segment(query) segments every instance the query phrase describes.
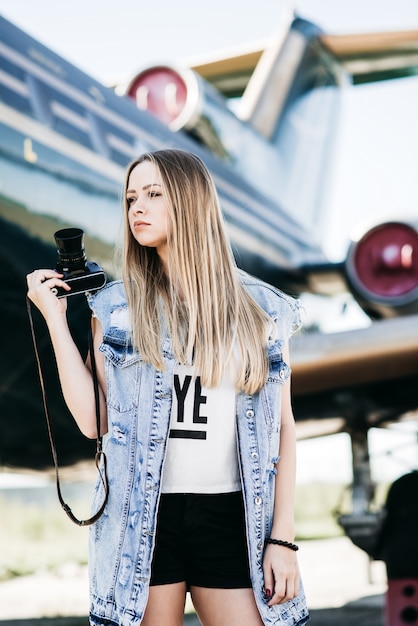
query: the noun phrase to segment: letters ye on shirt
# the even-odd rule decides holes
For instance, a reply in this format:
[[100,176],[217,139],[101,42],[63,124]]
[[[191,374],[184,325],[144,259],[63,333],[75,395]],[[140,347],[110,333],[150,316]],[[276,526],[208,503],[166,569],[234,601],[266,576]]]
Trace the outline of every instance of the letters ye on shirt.
[[202,430],[185,428],[180,428],[185,421],[185,412],[186,398],[188,398],[187,408],[192,408],[191,413],[192,423],[206,425],[208,418],[200,414],[201,407],[207,403],[207,396],[202,394],[200,375],[194,378],[190,375],[184,375],[183,383],[178,373],[174,373],[174,386],[176,398],[177,410],[177,419],[171,420],[178,423],[178,428],[172,427],[170,430],[170,438],[199,439],[206,439],[206,430]]
[[235,401],[236,395],[232,371],[227,371],[220,384],[217,388],[202,387],[200,376],[196,376],[192,366],[177,365],[174,372],[173,395],[169,436],[164,467],[162,490],[167,493],[215,493],[239,490],[240,486],[235,425]]

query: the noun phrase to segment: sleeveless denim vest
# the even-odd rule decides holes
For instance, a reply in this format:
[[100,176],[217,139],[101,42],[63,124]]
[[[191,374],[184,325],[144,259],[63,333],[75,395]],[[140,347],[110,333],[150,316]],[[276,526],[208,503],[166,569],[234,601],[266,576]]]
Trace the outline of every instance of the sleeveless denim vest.
[[[165,370],[160,372],[143,360],[138,352],[133,350],[129,336],[129,322],[125,290],[122,281],[109,284],[94,295],[88,294],[88,303],[103,328],[103,340],[100,350],[104,355],[107,387],[108,431],[104,438],[110,493],[104,513],[90,529],[89,554],[90,598],[90,625],[95,626],[138,626],[141,622],[147,602],[162,471],[167,441],[173,389],[173,371],[176,364],[168,334],[161,339]],[[263,580],[262,563],[265,537],[269,537],[272,521],[274,485],[279,446],[280,424],[279,406],[282,386],[291,373],[282,356],[282,345],[300,325],[298,303],[274,288],[240,271],[241,283],[275,322],[277,333],[268,343],[269,372],[267,381],[261,392],[253,395],[238,392],[236,404],[237,439],[246,517],[247,538],[252,582],[256,601],[263,623],[267,625],[300,626],[309,620],[303,588],[297,597],[286,603],[269,608],[263,596]],[[101,484],[98,480],[92,506],[95,511],[103,496]]]

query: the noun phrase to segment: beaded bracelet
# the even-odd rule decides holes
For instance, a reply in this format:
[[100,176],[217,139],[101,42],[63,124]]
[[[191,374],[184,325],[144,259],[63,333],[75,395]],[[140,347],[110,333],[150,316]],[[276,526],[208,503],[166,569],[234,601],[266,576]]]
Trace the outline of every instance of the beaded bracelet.
[[282,540],[280,540],[272,538],[266,538],[265,540],[265,544],[272,544],[286,547],[296,552],[299,548],[299,546],[293,543]]

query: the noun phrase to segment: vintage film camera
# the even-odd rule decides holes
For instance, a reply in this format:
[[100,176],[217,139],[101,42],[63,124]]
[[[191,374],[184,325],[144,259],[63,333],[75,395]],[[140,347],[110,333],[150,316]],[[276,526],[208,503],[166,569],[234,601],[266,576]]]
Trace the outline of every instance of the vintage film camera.
[[87,261],[83,240],[84,231],[78,228],[66,228],[58,231],[54,234],[58,256],[57,260],[56,271],[64,275],[63,280],[71,286],[71,291],[66,291],[62,288],[55,288],[51,291],[59,298],[97,290],[105,285],[107,278],[103,269],[95,262]]

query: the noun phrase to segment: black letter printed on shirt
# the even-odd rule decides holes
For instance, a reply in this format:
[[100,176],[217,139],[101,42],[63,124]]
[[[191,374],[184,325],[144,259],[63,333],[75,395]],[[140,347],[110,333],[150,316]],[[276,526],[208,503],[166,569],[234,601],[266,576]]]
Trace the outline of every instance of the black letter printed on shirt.
[[[184,423],[185,419],[185,410],[186,402],[190,403],[191,399],[189,394],[194,392],[193,401],[192,424],[207,424],[207,417],[200,415],[200,411],[201,405],[206,404],[207,398],[202,392],[201,381],[199,375],[195,379],[195,384],[191,387],[192,376],[186,374],[182,387],[179,376],[175,373],[174,378],[174,385],[177,401],[177,414],[176,423]],[[204,430],[170,428],[169,438],[197,439],[206,439],[206,431]],[[187,420],[187,411],[186,413],[186,422]]]

